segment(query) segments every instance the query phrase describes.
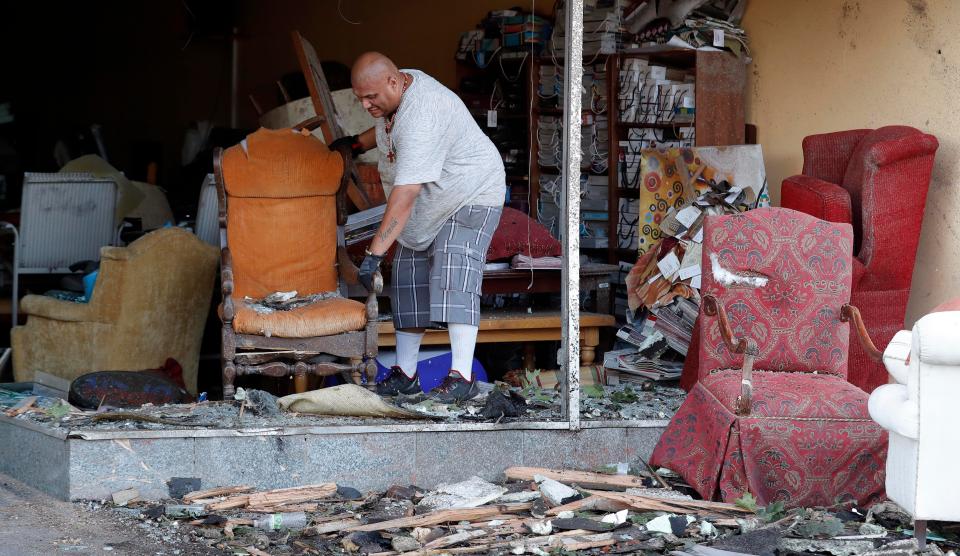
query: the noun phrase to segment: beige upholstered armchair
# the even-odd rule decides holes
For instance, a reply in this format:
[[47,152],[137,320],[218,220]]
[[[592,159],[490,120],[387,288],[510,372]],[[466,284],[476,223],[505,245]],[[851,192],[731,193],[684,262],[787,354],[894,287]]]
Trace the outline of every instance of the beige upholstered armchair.
[[105,370],[138,370],[161,367],[168,357],[180,362],[187,389],[196,395],[198,360],[204,325],[209,311],[218,257],[217,249],[203,242],[191,233],[179,228],[163,228],[145,235],[126,247],[102,247],[99,275],[89,303],[76,303],[38,295],[24,296],[21,311],[27,315],[27,323],[12,330],[14,375],[17,381],[30,381],[37,370],[71,380],[87,372]]

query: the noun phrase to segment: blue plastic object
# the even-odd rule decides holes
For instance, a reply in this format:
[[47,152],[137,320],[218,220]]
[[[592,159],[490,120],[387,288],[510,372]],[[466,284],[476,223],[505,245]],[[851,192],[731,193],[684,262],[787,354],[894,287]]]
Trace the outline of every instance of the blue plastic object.
[[98,275],[98,271],[94,271],[83,277],[84,291],[84,296],[87,302],[88,302],[92,299],[92,295],[97,277]]
[[[424,392],[428,392],[438,386],[448,374],[452,364],[452,353],[444,350],[422,350],[420,354],[421,359],[418,363],[417,370],[419,374],[421,387]],[[389,366],[395,362],[395,353],[387,352],[378,357],[376,362],[378,371],[376,380],[379,382],[386,378],[389,372]],[[475,379],[487,383],[487,376],[483,367],[477,359],[473,360],[472,374]],[[381,358],[386,359],[387,367],[381,362]],[[382,357],[389,354],[389,357]]]

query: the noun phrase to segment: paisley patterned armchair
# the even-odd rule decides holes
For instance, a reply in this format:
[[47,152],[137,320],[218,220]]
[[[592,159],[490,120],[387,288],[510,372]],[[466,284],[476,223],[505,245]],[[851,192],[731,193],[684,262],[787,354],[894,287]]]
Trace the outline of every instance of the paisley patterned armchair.
[[[858,311],[849,305],[852,270],[853,233],[850,224],[834,224],[788,209],[764,208],[737,215],[707,217],[704,232],[703,314],[699,320],[699,379],[656,446],[651,462],[677,472],[706,499],[733,501],[749,491],[762,506],[779,500],[790,506],[833,505],[839,499],[865,503],[883,497],[887,435],[868,415],[866,393],[847,381],[849,323],[862,332]],[[880,356],[867,337],[861,336],[869,352]]]

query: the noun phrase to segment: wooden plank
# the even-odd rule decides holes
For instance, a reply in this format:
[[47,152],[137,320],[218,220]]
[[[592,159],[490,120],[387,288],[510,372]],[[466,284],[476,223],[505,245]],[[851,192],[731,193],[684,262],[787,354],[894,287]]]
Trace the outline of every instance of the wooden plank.
[[[548,329],[561,327],[561,316],[559,312],[537,312],[532,314],[515,312],[490,312],[484,314],[481,319],[479,327],[480,331],[497,330],[533,329],[543,328]],[[584,312],[580,312],[581,326],[596,327],[615,326],[616,320],[613,315]],[[379,333],[391,333],[395,331],[392,321],[383,321],[377,324]],[[445,332],[437,330],[441,333]]]
[[247,506],[249,499],[249,494],[239,494],[237,495],[231,496],[221,501],[212,503],[207,505],[207,509],[211,511],[216,511],[241,508]]
[[247,505],[252,508],[270,507],[288,504],[296,504],[329,497],[335,493],[337,488],[336,483],[324,483],[320,484],[272,490],[250,494]]
[[11,408],[6,411],[5,414],[10,417],[15,417],[30,410],[30,409],[36,402],[38,398],[37,396],[29,396],[21,400]]
[[[291,31],[291,37],[301,70],[304,75],[317,116],[322,118],[320,125],[325,141],[328,145],[335,140],[344,136],[336,116],[336,111],[329,86],[326,79],[318,56],[313,46],[297,30]],[[347,195],[358,209],[363,210],[370,209],[373,205],[366,192],[357,185],[360,181],[356,166],[350,161],[346,161],[351,176],[347,189]]]
[[571,511],[575,512],[592,510],[608,512],[614,512],[630,508],[629,504],[595,496],[584,498],[560,506],[556,506],[547,510],[546,515],[554,516],[564,511]]
[[733,504],[718,502],[665,498],[658,498],[606,491],[586,490],[589,494],[618,501],[628,505],[632,508],[641,511],[663,511],[679,513],[698,513],[723,517],[728,517],[732,515],[753,513]]
[[444,510],[418,516],[400,518],[392,520],[352,527],[345,530],[350,532],[361,531],[379,531],[394,528],[407,528],[427,526],[450,522],[469,521],[484,519],[489,519],[493,516],[504,514],[509,514],[530,509],[532,503],[518,503],[516,504],[488,505],[476,508]]
[[208,498],[212,498],[234,494],[246,493],[254,490],[252,486],[229,486],[225,487],[218,487],[190,492],[183,496],[182,500],[186,503],[190,503],[196,500]]
[[347,518],[324,523],[320,523],[304,529],[304,534],[308,536],[319,535],[340,532],[363,524],[358,519],[352,518]]
[[568,485],[575,484],[585,488],[594,488],[614,490],[624,490],[628,488],[645,488],[643,481],[640,477],[629,475],[619,475],[605,474],[582,471],[559,470],[536,467],[512,467],[505,470],[505,474],[508,479],[527,481],[533,481],[535,475],[540,475]]

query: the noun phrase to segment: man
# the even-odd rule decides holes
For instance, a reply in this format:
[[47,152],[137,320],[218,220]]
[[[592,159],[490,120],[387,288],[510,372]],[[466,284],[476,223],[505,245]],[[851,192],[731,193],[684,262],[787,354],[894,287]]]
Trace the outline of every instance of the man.
[[377,120],[375,127],[357,136],[340,139],[353,147],[354,156],[375,146],[380,153],[378,167],[388,200],[384,219],[360,266],[360,279],[369,290],[372,275],[395,240],[399,244],[393,260],[391,298],[397,345],[397,364],[376,388],[381,395],[413,394],[421,391],[417,369],[419,347],[426,328],[442,323],[448,328],[452,353],[452,367],[442,384],[428,394],[438,402],[451,403],[475,397],[479,391],[471,373],[480,315],[480,293],[486,252],[498,223],[505,198],[505,170],[498,150],[482,132],[462,101],[454,93],[429,76],[417,70],[399,70],[389,58],[373,51],[359,56],[352,69],[352,88],[366,110]]

